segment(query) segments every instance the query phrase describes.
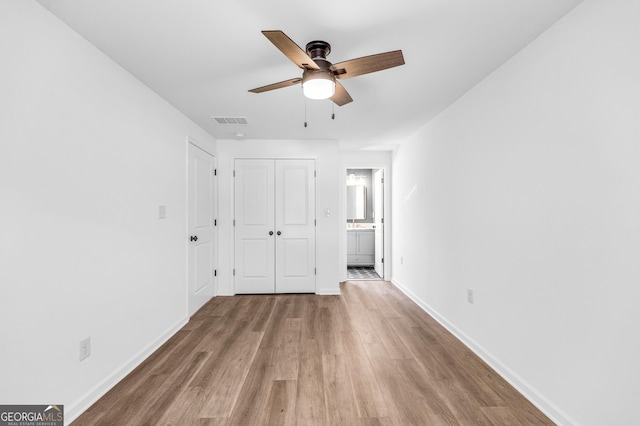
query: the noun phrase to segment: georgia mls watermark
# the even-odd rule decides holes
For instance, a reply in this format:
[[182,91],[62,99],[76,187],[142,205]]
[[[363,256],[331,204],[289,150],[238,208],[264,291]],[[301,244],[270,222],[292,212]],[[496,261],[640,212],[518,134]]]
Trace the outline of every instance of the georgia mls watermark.
[[0,405],[0,426],[64,426],[64,409],[63,405]]

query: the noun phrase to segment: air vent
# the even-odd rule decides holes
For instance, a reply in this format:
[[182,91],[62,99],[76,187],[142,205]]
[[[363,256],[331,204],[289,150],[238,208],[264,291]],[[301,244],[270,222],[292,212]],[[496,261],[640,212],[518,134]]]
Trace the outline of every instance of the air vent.
[[229,124],[238,125],[247,125],[248,123],[246,117],[226,117],[214,116],[212,117],[218,124],[225,125]]

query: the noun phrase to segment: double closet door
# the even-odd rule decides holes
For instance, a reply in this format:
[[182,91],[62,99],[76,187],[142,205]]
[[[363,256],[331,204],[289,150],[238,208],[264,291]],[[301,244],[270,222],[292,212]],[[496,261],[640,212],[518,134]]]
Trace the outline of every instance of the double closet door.
[[315,160],[267,159],[236,159],[235,164],[235,217],[234,221],[235,243],[235,294],[270,293],[314,293],[316,289],[315,274]]

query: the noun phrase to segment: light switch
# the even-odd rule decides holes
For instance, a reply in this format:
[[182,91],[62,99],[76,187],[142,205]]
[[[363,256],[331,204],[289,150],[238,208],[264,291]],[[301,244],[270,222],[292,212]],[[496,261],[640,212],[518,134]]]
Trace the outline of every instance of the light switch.
[[158,215],[159,219],[166,219],[166,206],[164,205],[159,205],[158,210]]

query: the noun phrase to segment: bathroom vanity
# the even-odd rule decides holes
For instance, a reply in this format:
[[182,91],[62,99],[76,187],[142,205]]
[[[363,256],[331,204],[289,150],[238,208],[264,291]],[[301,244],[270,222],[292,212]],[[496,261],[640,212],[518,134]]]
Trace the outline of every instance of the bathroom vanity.
[[374,229],[348,228],[347,231],[347,266],[370,266],[374,265],[375,243]]

